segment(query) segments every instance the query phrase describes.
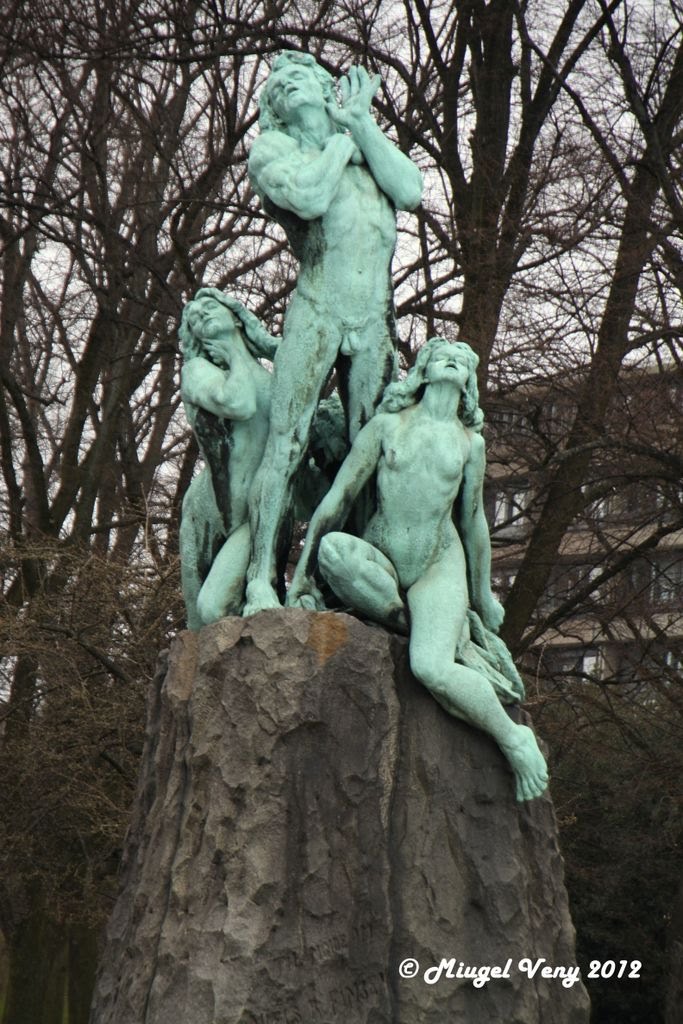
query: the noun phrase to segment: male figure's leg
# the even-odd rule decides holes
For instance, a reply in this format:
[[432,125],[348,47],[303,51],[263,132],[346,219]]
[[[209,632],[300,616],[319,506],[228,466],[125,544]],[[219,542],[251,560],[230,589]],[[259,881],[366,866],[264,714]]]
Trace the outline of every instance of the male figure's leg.
[[346,405],[349,428],[349,439],[351,443],[359,431],[373,415],[383,395],[386,386],[397,377],[397,354],[395,342],[390,333],[386,323],[378,319],[366,327],[360,335],[361,349],[351,356],[339,361],[338,370],[344,382],[342,386],[345,393],[342,397]]
[[[385,321],[377,317],[358,336],[360,348],[351,356],[339,356],[336,366],[340,393],[345,408],[348,427],[348,439],[351,444],[359,431],[372,417],[383,396],[386,386],[397,377],[397,354],[394,339]],[[372,480],[363,489],[356,499],[349,521],[349,528],[361,536],[376,508],[376,497]]]
[[285,323],[284,337],[274,363],[269,435],[263,457],[252,488],[250,503],[252,554],[248,572],[247,601],[244,611],[245,616],[266,608],[280,606],[275,589],[277,538],[289,505],[292,479],[307,448],[311,423],[323,387],[332,369],[341,338],[337,324],[321,316],[308,300],[295,296],[289,308]]

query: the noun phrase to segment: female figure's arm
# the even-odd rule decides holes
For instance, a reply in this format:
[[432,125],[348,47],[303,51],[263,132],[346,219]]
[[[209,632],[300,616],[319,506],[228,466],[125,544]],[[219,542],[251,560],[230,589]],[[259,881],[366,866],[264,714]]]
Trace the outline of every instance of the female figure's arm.
[[330,489],[318,507],[309,525],[303,551],[298,563],[288,595],[287,604],[292,605],[304,595],[315,591],[313,576],[321,540],[328,533],[342,526],[349,514],[354,501],[378,464],[382,441],[382,428],[386,416],[379,413],[357,435],[349,452],[341,466]]
[[466,556],[470,588],[470,605],[480,616],[485,627],[497,634],[504,617],[504,608],[493,596],[490,585],[491,557],[490,537],[483,504],[483,487],[485,468],[485,444],[482,435],[475,432],[471,439],[470,455],[464,469],[458,526]]
[[225,419],[244,420],[250,419],[256,411],[257,404],[256,391],[246,358],[232,358],[232,364],[227,369],[223,369],[201,356],[190,358],[183,366],[181,373],[181,396],[183,400]]

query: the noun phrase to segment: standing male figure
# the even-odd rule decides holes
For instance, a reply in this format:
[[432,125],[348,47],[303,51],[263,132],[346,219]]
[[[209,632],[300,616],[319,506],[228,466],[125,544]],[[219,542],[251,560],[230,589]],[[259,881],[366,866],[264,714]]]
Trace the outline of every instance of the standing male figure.
[[421,200],[422,182],[419,170],[383,134],[368,111],[381,80],[354,66],[340,83],[341,105],[336,102],[333,79],[308,54],[284,53],[276,59],[260,100],[261,134],[252,146],[249,162],[250,178],[266,209],[283,227],[300,264],[297,287],[286,314],[283,337],[274,364],[270,429],[264,456],[254,484],[251,502],[252,559],[248,573],[246,614],[280,605],[273,585],[278,533],[287,511],[291,480],[306,450],[311,422],[323,387],[335,365],[346,412],[350,442],[373,413],[396,366],[391,264],[396,238],[395,208],[413,210]]

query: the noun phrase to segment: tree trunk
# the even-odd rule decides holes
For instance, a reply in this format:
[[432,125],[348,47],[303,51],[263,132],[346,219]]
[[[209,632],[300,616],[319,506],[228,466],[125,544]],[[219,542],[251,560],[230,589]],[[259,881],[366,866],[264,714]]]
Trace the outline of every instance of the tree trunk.
[[617,391],[620,367],[630,347],[629,327],[635,306],[639,278],[654,244],[650,229],[650,215],[658,190],[658,181],[644,163],[636,174],[626,214],[612,283],[599,329],[597,349],[585,381],[577,384],[577,408],[575,421],[559,464],[549,484],[543,507],[533,530],[506,603],[506,615],[501,634],[514,654],[522,648],[524,632],[547,584],[569,527],[586,503],[581,489],[594,454],[591,446],[597,442],[607,443],[605,434],[610,403]]
[[3,1017],[3,1024],[63,1024],[67,963],[67,950],[62,931],[45,911],[44,903],[38,894],[31,900],[32,912],[16,928],[8,940],[9,974],[8,992]]
[[680,1024],[681,1008],[683,1004],[683,878],[672,906],[667,938],[667,982],[664,1024]]
[[68,940],[68,1024],[87,1024],[96,974],[98,945],[96,932],[90,927],[84,924],[70,926]]

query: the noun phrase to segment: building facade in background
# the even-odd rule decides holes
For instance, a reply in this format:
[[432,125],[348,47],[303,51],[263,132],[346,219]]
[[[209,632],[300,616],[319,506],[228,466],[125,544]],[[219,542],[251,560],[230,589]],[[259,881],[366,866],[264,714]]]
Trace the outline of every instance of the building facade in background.
[[[648,689],[665,689],[683,674],[683,377],[679,366],[623,370],[619,398],[611,410],[608,435],[595,449],[589,482],[583,488],[585,504],[553,562],[548,584],[526,636],[522,663],[528,680],[537,679],[541,688],[574,681],[627,685],[639,694]],[[486,501],[492,539],[494,592],[504,601],[512,585],[529,535],[545,497],[546,467],[557,462],[573,421],[575,382],[565,376],[537,386],[527,385],[489,399],[487,431],[489,459]]]

